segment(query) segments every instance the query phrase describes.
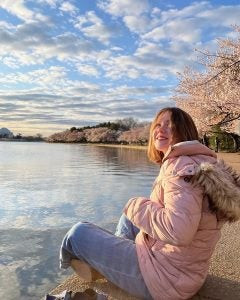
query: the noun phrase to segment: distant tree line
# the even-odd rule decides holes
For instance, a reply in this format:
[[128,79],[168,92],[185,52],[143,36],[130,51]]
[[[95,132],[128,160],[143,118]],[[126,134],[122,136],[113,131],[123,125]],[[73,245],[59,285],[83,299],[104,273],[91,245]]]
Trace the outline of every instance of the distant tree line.
[[18,133],[18,134],[10,136],[6,134],[0,134],[0,139],[14,140],[25,141],[36,141],[36,142],[40,141],[44,141],[44,139],[41,134],[37,134],[33,136],[24,136],[20,133]]
[[116,122],[103,122],[93,126],[88,126],[76,128],[77,127],[73,127],[69,130],[72,132],[76,130],[77,131],[81,132],[85,130],[86,129],[103,128],[107,128],[112,130],[121,131],[126,131],[139,126],[143,126],[141,125],[145,123],[139,123],[138,121],[131,117],[127,118],[121,119],[114,121]]
[[139,144],[143,145],[147,144],[148,140],[150,125],[149,123],[139,122],[133,118],[123,118],[125,119],[120,119],[113,122],[103,122],[93,126],[78,127],[80,128],[73,127],[60,133],[56,133],[47,138],[47,142],[54,142],[77,143],[108,143],[131,144]]

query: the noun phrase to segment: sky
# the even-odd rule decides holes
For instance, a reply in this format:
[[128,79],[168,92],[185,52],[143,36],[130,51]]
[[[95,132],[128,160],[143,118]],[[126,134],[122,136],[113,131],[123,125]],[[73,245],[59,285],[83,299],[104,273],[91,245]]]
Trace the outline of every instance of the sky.
[[217,38],[234,37],[232,25],[240,23],[240,1],[211,1],[121,0],[13,0],[0,0],[0,128],[6,127],[15,134],[31,135],[40,134],[46,136],[75,126],[80,127],[130,117],[143,121],[150,121],[161,108],[176,105],[170,98],[178,83],[177,73],[183,71],[185,66],[201,68],[198,59],[199,54],[195,49],[215,51],[217,47]]

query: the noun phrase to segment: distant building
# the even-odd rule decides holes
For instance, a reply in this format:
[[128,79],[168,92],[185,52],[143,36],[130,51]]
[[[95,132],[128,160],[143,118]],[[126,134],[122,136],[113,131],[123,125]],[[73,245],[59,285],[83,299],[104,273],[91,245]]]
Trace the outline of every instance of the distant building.
[[9,129],[5,128],[1,128],[0,131],[0,138],[12,138],[15,136],[13,134]]

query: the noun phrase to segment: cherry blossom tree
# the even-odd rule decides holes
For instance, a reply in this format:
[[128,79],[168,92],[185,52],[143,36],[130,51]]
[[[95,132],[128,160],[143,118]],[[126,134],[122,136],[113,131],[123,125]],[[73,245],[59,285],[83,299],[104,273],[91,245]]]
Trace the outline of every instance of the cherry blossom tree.
[[240,119],[240,34],[240,26],[234,26],[236,37],[231,39],[227,38],[218,40],[218,49],[215,54],[208,51],[199,51],[201,55],[200,60],[206,71],[197,71],[187,67],[179,76],[180,81],[173,98],[178,106],[191,114],[197,125],[198,129],[202,132],[211,131],[214,125],[226,131],[233,132]]
[[56,133],[48,137],[47,140],[49,142],[55,142],[76,143],[80,143],[84,142],[91,143],[117,143],[122,142],[127,143],[146,144],[148,140],[149,134],[150,124],[142,124],[141,126],[128,130],[122,131],[118,130],[114,130],[106,127],[96,127],[88,128],[81,130],[74,128],[69,129],[71,130],[66,130],[62,132]]
[[48,137],[47,140],[49,142],[65,142],[70,143],[85,142],[86,140],[84,132],[80,132],[75,130],[73,131],[69,130],[65,130],[65,131],[57,133],[54,134]]
[[132,144],[130,143],[142,144],[146,144],[148,140],[149,136],[150,125],[146,125],[142,127],[133,128],[130,130],[122,132],[118,138],[118,141],[123,143],[127,143]]
[[93,128],[84,130],[84,132],[87,142],[96,143],[111,143],[116,142],[117,138],[117,131],[104,127],[100,127],[98,128]]

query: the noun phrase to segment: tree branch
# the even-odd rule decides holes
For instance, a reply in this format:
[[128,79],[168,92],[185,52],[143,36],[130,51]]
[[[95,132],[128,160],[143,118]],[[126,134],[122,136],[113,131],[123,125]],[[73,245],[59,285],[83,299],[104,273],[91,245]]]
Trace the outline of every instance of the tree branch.
[[227,118],[225,116],[222,121],[218,122],[217,125],[221,125],[231,122],[235,120],[240,120],[240,113],[239,115],[228,120],[224,120],[226,121],[223,120]]
[[203,83],[196,85],[197,86],[201,86],[206,84],[218,77],[218,76],[224,72],[228,69],[239,63],[240,63],[240,60],[236,61],[225,68],[218,73],[214,76],[208,80]]
[[233,59],[229,57],[222,56],[215,54],[210,54],[202,51],[198,49],[196,49],[194,50],[206,56],[211,57],[216,57],[224,59],[233,61]]

